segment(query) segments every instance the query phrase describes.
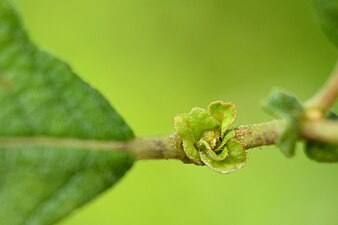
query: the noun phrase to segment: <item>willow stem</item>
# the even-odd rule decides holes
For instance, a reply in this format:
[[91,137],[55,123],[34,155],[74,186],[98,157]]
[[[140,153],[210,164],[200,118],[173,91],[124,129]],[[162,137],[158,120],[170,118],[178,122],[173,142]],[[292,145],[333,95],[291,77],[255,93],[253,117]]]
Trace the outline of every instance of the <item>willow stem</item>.
[[235,130],[236,138],[241,144],[245,149],[255,148],[256,147],[270,145],[275,144],[280,136],[283,132],[285,127],[285,125],[284,121],[280,120],[275,120],[273,121],[250,125],[243,125],[238,127],[233,130]]
[[[172,136],[160,138],[146,139],[139,138],[130,142],[126,147],[128,146],[128,149],[134,149],[130,152],[135,155],[139,159],[177,159],[182,161],[185,163],[194,163],[186,155],[182,147],[182,142],[176,133],[171,135]],[[256,147],[272,145],[276,144],[285,128],[285,122],[282,120],[275,120],[273,121],[250,125],[244,125],[234,128],[236,140],[246,149],[251,149]],[[300,139],[312,140],[327,143],[338,144],[338,123],[333,121],[307,121],[301,124],[301,131]],[[323,132],[323,129],[327,131],[329,132]]]
[[[182,145],[182,141],[176,133],[174,133],[168,137],[156,138],[138,138],[129,142],[125,147],[132,150],[131,153],[134,154],[137,159],[176,159],[180,160],[185,163],[195,163],[187,157],[183,149]],[[283,121],[279,120],[274,120],[274,121],[262,123],[251,125],[247,125],[234,128],[235,133],[235,137],[245,149],[248,149],[260,146],[270,145],[275,144],[278,139],[280,135],[283,131],[285,126]]]
[[331,77],[323,87],[319,90],[317,94],[312,97],[306,104],[307,108],[310,109],[318,110],[319,112],[323,114],[331,108],[334,104],[338,96],[338,63],[337,63],[335,68],[332,73]]
[[318,141],[323,143],[334,144],[338,145],[338,121],[323,120],[321,121],[312,121],[314,122],[305,121],[301,127],[301,133],[303,137],[303,138],[311,140]]
[[[34,147],[64,149],[62,148],[85,149],[95,151],[118,151],[127,152],[133,155],[139,160],[150,159],[174,159],[179,160],[185,163],[195,163],[186,156],[182,146],[182,141],[176,133],[169,136],[157,138],[135,138],[129,141],[116,141],[94,140],[87,140],[67,138],[35,136],[36,137],[0,137],[0,148],[10,149]],[[280,120],[274,120],[274,121],[250,125],[241,126],[234,128],[236,140],[246,149],[250,149],[256,147],[276,144],[285,127],[284,121]],[[310,121],[302,123],[301,132],[301,138],[319,141],[329,143],[338,144],[338,123],[333,121]],[[329,132],[322,132],[323,129]]]

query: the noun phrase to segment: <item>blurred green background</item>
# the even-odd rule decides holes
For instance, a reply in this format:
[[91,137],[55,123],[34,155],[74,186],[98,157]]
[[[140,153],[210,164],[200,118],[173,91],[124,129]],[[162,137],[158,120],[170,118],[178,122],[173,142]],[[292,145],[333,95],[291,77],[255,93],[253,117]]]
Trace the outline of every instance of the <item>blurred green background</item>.
[[[80,76],[99,90],[106,96],[139,136],[146,136],[166,134],[173,131],[172,118],[177,112],[187,112],[194,106],[204,107],[215,99],[236,102],[239,116],[237,124],[244,124],[266,121],[272,118],[260,109],[260,100],[266,96],[273,87],[280,87],[296,94],[303,100],[311,96],[326,79],[337,58],[337,52],[315,24],[310,0],[253,0],[174,0],[170,1],[148,0],[98,0],[94,1],[76,0],[47,1],[43,0],[15,0],[32,39],[41,46],[67,61]],[[274,147],[263,147],[249,152],[248,164],[243,170],[227,175],[221,175],[206,168],[187,165],[174,161],[139,161],[119,184],[61,222],[60,225],[108,225],[113,224],[126,225],[173,224],[178,225],[221,224],[242,225],[246,224],[279,225],[334,225],[338,224],[337,206],[338,192],[337,165],[316,163],[305,158],[300,148],[295,158],[288,160]]]

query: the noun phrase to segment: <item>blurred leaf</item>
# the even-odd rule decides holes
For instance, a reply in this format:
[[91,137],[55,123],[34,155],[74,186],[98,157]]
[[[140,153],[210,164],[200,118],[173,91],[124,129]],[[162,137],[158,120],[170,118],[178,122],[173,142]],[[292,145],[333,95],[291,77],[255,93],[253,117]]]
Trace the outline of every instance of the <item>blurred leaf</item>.
[[303,108],[300,102],[293,96],[287,94],[280,91],[273,91],[270,95],[266,100],[263,106],[265,110],[277,118],[285,120],[286,125],[282,135],[279,139],[277,145],[282,151],[286,157],[292,157],[295,152],[295,145],[298,137],[299,129],[299,121],[301,120],[303,113]]
[[338,47],[338,0],[315,0],[315,6],[319,23],[322,29],[332,43],[337,47]]
[[306,154],[309,158],[314,160],[318,162],[338,162],[338,146],[336,145],[332,145],[320,143],[312,142],[308,142],[306,143],[305,152]]
[[99,92],[92,88],[73,73],[69,66],[51,55],[38,49],[35,45],[31,43],[10,3],[5,0],[0,0],[0,150],[0,224],[13,225],[25,224],[44,225],[53,223],[88,201],[115,183],[131,166],[134,159],[128,154],[114,151],[104,152],[90,150],[85,147],[78,148],[67,146],[47,147],[43,145],[35,147],[13,146],[5,145],[10,138],[23,137],[52,137],[61,141],[63,139],[126,140],[133,137],[132,131]]
[[[336,145],[321,143],[320,142],[308,141],[305,146],[305,152],[308,157],[318,162],[338,162],[338,146]],[[338,115],[335,115],[337,114],[330,112],[327,118],[330,120],[338,120]]]

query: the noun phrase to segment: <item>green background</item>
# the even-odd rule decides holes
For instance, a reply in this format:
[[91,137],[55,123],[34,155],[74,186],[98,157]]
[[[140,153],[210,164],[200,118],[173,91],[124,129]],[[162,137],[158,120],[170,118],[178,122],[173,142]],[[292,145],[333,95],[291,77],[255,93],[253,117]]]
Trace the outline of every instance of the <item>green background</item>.
[[[210,101],[219,100],[236,102],[238,111],[237,125],[265,121],[272,118],[260,109],[260,100],[266,96],[273,87],[280,87],[296,94],[303,100],[311,96],[326,79],[337,58],[337,52],[315,24],[311,2],[307,0],[246,0],[242,1],[228,0],[174,0],[170,1],[148,0],[98,0],[94,1],[74,0],[47,1],[43,0],[15,0],[32,39],[41,46],[67,61],[80,76],[99,90],[106,96],[139,136],[166,134],[173,131],[172,118],[177,112],[188,112],[194,106],[205,107]],[[299,225],[338,224],[337,206],[338,194],[337,164],[321,164],[308,160],[299,148],[294,159],[286,159],[275,147],[263,147],[249,152],[248,164],[244,169],[228,175],[221,175],[206,168],[187,165],[174,161],[139,161],[119,184],[61,222],[60,225],[100,225],[173,224],[177,225],[220,224]]]

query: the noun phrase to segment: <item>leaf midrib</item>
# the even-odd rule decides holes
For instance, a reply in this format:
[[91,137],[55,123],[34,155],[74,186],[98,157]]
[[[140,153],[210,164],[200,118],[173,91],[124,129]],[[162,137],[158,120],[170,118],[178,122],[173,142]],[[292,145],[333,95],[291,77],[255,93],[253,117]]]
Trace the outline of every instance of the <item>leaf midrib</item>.
[[57,137],[37,136],[33,136],[29,137],[25,136],[7,136],[5,137],[0,137],[0,148],[12,149],[21,148],[32,148],[39,147],[46,148],[69,149],[83,149],[99,151],[118,151],[131,152],[131,150],[128,150],[128,145],[130,141],[120,141],[104,140],[84,139],[80,139],[64,137]]

